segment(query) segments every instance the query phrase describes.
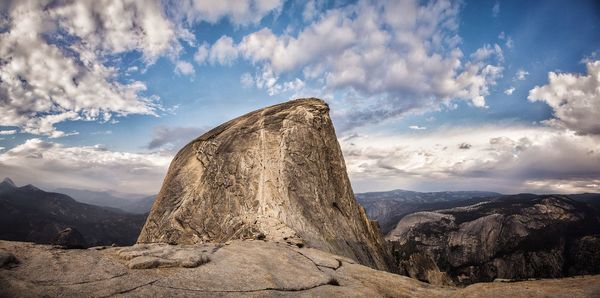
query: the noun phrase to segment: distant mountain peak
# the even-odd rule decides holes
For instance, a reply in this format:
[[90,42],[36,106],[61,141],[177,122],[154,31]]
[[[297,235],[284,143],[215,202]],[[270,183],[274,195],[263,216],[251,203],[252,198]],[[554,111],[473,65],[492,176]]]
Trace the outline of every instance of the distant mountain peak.
[[8,177],[4,178],[4,179],[1,184],[2,184],[12,187],[16,187],[15,183],[9,178]]
[[35,191],[40,191],[42,190],[38,188],[31,184],[28,184],[19,188],[20,190]]

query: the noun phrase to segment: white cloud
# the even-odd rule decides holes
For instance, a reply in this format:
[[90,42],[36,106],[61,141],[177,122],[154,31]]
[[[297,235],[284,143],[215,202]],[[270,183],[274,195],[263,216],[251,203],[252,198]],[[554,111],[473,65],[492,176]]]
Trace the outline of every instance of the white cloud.
[[[510,193],[526,191],[541,192],[554,192],[553,188],[529,185],[531,181],[563,181],[563,185],[578,182],[579,188],[563,188],[562,192],[581,192],[584,180],[591,184],[600,177],[600,144],[596,137],[576,135],[563,130],[546,127],[529,127],[513,125],[499,126],[489,125],[475,128],[457,127],[422,132],[418,135],[408,133],[399,135],[383,134],[372,134],[340,140],[349,173],[357,192],[375,189],[389,189],[401,187],[409,189],[428,190],[486,189]],[[597,190],[597,188],[589,187],[585,191]]]
[[547,103],[554,111],[554,118],[548,121],[549,124],[567,128],[581,134],[587,134],[600,135],[600,106],[600,60],[597,61],[591,61],[586,64],[587,70],[587,75],[583,75],[567,73],[560,73],[550,72],[548,75],[549,84],[542,86],[537,86],[529,91],[528,99],[533,102],[540,101]]
[[0,154],[0,176],[12,178],[39,186],[52,188],[63,187],[108,189],[131,193],[155,193],[159,190],[161,183],[171,159],[171,156],[165,156],[154,153],[131,153],[111,151],[101,146],[93,146],[71,147],[31,138],[24,143]]
[[498,35],[498,39],[503,40],[505,40],[505,45],[508,49],[512,49],[514,46],[514,42],[511,36],[506,35],[504,31],[503,31]]
[[562,179],[552,179],[538,180],[532,179],[524,182],[524,183],[528,188],[542,190],[545,192],[564,193],[583,193],[587,192],[600,193],[600,179],[585,179],[581,180],[577,179],[568,180]]
[[132,66],[130,67],[129,67],[126,69],[126,73],[133,73],[139,71],[139,68],[136,66]]
[[[255,78],[258,87],[268,90],[269,94],[276,94],[283,83],[278,81],[302,72],[304,83],[321,85],[328,90],[351,90],[359,93],[364,97],[377,97],[385,105],[385,112],[371,105],[372,115],[394,117],[407,112],[435,108],[456,99],[466,100],[478,107],[485,107],[485,98],[489,93],[489,88],[502,74],[503,68],[497,64],[491,64],[489,59],[501,64],[503,59],[501,47],[488,45],[467,60],[458,46],[461,38],[457,35],[459,5],[443,0],[420,5],[415,1],[376,3],[361,2],[357,4],[326,11],[296,34],[288,33],[277,35],[269,29],[265,28],[245,36],[237,46],[242,57],[256,65],[260,71]],[[361,119],[364,123],[369,115],[347,115],[347,119]],[[350,107],[356,113],[362,113],[362,108]],[[348,126],[361,124],[348,120]]]
[[520,69],[516,72],[515,77],[518,80],[525,80],[527,75],[529,75],[529,72],[528,72],[523,69]]
[[507,89],[503,92],[507,95],[512,95],[515,90],[515,88],[513,87],[511,87]]
[[17,130],[0,130],[0,135],[12,135],[17,133]]
[[249,73],[245,73],[241,75],[240,80],[241,83],[244,88],[249,88],[253,86],[254,86],[254,80],[253,76]]
[[[166,57],[175,64],[176,72],[191,76],[194,72],[192,64],[178,60],[182,49],[181,41],[193,46],[196,37],[186,28],[200,21],[216,22],[223,18],[227,18],[236,25],[255,23],[281,7],[282,2],[278,0],[220,1],[216,2],[198,1],[186,1],[176,2],[153,0],[143,1],[125,0],[70,1],[60,0],[49,3],[45,1],[13,1],[4,5],[6,11],[1,23],[0,46],[0,124],[10,126],[18,126],[23,132],[54,137],[61,137],[72,133],[57,130],[55,124],[66,121],[85,120],[115,121],[112,117],[133,114],[156,115],[162,108],[157,102],[157,97],[145,95],[146,85],[138,81],[122,81],[120,75],[128,76],[137,69],[131,67],[123,73],[112,63],[117,55],[132,52],[140,52],[145,68],[161,57]],[[230,63],[231,53],[221,51],[216,47],[212,58],[222,63]],[[194,58],[200,62],[208,58],[206,48],[201,46]]]
[[222,65],[231,65],[238,56],[238,49],[234,45],[232,38],[228,36],[222,36],[211,46],[208,58],[211,64],[218,63]]
[[178,73],[184,75],[193,75],[195,74],[195,70],[193,65],[191,63],[184,61],[177,61],[175,70],[177,74]]
[[504,59],[502,50],[498,44],[494,44],[492,47],[490,44],[486,44],[481,48],[477,49],[476,52],[471,55],[471,58],[475,61],[483,61],[488,59],[493,56],[497,57],[498,61],[503,61]]
[[294,79],[294,80],[286,82],[283,83],[283,91],[297,91],[302,89],[306,86],[305,85],[304,81],[303,81],[298,78]]
[[235,25],[246,25],[259,22],[264,17],[270,13],[279,11],[283,4],[283,0],[243,0],[245,1],[233,0],[207,1],[197,0],[170,1],[166,0],[168,9],[177,18],[188,23],[204,21],[211,23],[215,23],[224,18],[226,18]]
[[179,45],[176,41],[177,33],[174,24],[167,19],[163,13],[161,5],[158,1],[146,1],[142,2],[130,0],[115,1],[107,0],[92,1],[60,2],[48,9],[48,14],[54,19],[58,20],[58,24],[69,34],[83,39],[85,45],[92,49],[98,49],[110,54],[138,50],[144,54],[144,58],[150,62],[154,61],[161,55],[167,52],[174,54],[179,50]]
[[514,48],[514,42],[512,38],[512,37],[509,36],[506,41],[505,44],[506,47],[510,49]]
[[[130,114],[155,114],[158,107],[154,98],[140,95],[146,90],[145,84],[138,81],[120,82],[117,78],[119,69],[104,65],[102,55],[133,50],[141,51],[147,61],[152,61],[163,52],[176,51],[172,43],[174,37],[168,24],[162,20],[159,7],[153,2],[135,2],[125,6],[123,2],[114,1],[74,2],[65,3],[58,1],[47,7],[40,2],[30,1],[14,2],[9,12],[10,26],[7,32],[0,34],[0,78],[3,82],[0,87],[0,121],[3,125],[18,126],[24,132],[59,137],[67,134],[56,129],[54,125],[67,120],[98,120],[109,121],[114,115],[123,116]],[[61,41],[53,43],[52,39],[61,40],[68,38],[75,41],[70,44]]]
[[209,54],[209,48],[208,44],[204,43],[198,47],[198,48],[194,56],[194,60],[199,64],[203,64],[207,59]]
[[425,130],[428,128],[416,125],[412,125],[408,127],[412,130]]
[[303,11],[303,18],[305,21],[309,21],[313,20],[316,16],[317,12],[316,1],[314,0],[309,0],[308,2],[307,0]]
[[493,17],[497,17],[499,15],[500,11],[500,4],[497,0],[492,8],[492,13]]

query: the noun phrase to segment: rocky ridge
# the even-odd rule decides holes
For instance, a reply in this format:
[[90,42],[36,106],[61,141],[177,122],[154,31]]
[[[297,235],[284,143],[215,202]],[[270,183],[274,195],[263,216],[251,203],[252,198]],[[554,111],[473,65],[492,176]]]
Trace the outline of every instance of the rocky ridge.
[[432,192],[417,192],[398,189],[390,191],[361,193],[356,194],[357,201],[365,208],[369,218],[378,222],[384,235],[389,233],[402,218],[411,213],[422,211],[428,211],[470,205],[479,202],[489,200],[490,197],[498,197],[502,194],[492,192],[472,191],[454,191]]
[[344,161],[329,114],[329,107],[322,100],[312,98],[291,101],[252,112],[214,128],[185,146],[174,158],[145,225],[138,239],[138,243],[193,244],[211,242],[224,242],[236,239],[261,239],[291,243],[301,247],[305,245],[353,259],[362,264],[384,270],[390,269],[390,258],[377,224],[369,220],[363,208],[356,202],[346,171]]
[[[48,192],[31,185],[17,187],[8,177],[0,185],[0,240],[26,241],[49,244],[61,237],[61,231],[68,229],[77,229],[80,238],[74,246],[101,245],[109,245],[114,243],[118,245],[129,245],[135,243],[137,237],[146,218],[146,215],[130,214],[118,210],[81,203],[62,193]],[[56,244],[67,244],[61,241]]]
[[468,284],[503,279],[554,278],[568,276],[600,273],[600,213],[591,206],[560,195],[546,195],[542,196],[523,194],[498,199],[468,206],[430,212],[418,212],[405,216],[385,238],[392,241],[400,273],[436,284]]

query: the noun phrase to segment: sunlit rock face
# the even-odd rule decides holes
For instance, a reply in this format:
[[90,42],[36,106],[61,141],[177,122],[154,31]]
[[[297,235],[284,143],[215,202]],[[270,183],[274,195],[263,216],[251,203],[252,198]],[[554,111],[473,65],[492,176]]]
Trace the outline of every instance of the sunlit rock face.
[[502,197],[473,205],[429,212],[417,212],[404,217],[386,237],[392,242],[400,273],[435,284],[468,284],[503,279],[554,278],[572,275],[600,274],[600,212],[594,207],[561,195],[541,195],[521,194]]
[[344,161],[326,103],[318,99],[311,98],[291,101],[252,112],[216,127],[185,146],[173,160],[156,201],[137,243],[165,242],[175,244],[189,244],[209,242],[224,242],[234,239],[261,239],[286,242],[301,246],[305,245],[336,254],[349,257],[362,264],[388,271],[389,259],[378,225],[368,219],[363,208],[357,204],[347,175]]

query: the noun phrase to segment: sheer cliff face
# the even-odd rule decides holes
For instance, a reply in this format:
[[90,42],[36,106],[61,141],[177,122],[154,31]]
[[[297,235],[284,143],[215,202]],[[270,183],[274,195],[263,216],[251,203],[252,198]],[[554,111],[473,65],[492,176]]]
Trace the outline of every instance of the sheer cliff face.
[[139,238],[138,243],[162,242],[184,244],[207,242],[223,242],[234,239],[263,238],[269,240],[303,244],[336,254],[350,257],[361,263],[375,268],[388,270],[388,259],[383,238],[376,224],[368,220],[363,208],[356,203],[347,174],[344,161],[328,111],[328,105],[319,99],[301,99],[258,110],[230,121],[206,133],[184,147],[173,160],[160,192]]

